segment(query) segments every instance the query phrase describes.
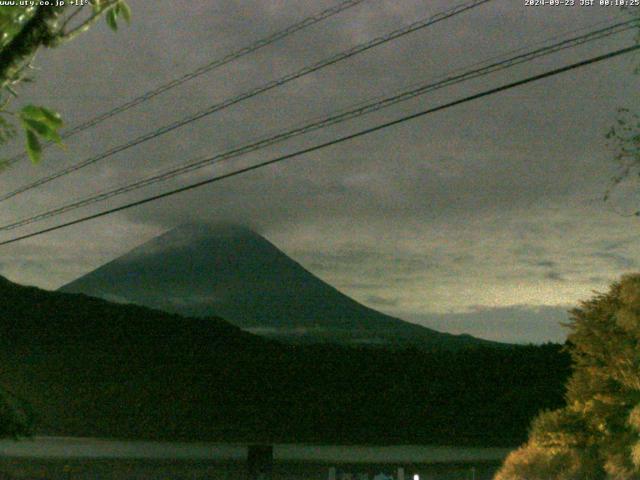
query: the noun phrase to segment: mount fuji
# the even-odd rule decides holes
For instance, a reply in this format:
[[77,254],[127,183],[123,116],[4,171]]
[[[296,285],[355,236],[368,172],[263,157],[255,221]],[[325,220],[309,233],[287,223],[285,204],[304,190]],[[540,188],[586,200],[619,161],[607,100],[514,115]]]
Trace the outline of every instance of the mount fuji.
[[191,317],[218,316],[248,331],[287,342],[311,343],[371,344],[453,349],[474,345],[493,343],[466,335],[446,334],[392,317],[362,305],[321,280],[285,254],[265,238],[248,228],[229,224],[213,225],[189,224],[178,227],[143,244],[114,260],[62,287],[60,292],[79,293],[121,303],[132,303]]

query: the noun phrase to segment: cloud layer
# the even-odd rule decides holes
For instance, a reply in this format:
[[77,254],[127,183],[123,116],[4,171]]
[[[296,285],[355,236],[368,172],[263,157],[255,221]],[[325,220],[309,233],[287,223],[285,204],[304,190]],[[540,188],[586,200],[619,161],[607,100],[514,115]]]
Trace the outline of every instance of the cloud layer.
[[[551,307],[561,309],[604,288],[622,273],[639,268],[638,221],[617,214],[632,210],[634,197],[617,198],[610,208],[599,200],[614,170],[613,155],[603,140],[619,106],[637,107],[637,79],[631,72],[638,58],[624,57],[451,109],[344,144],[140,208],[4,248],[0,272],[14,280],[54,288],[123,253],[159,233],[183,222],[230,220],[251,225],[316,274],[367,305],[416,321],[438,323],[444,330],[494,331],[493,337],[536,341],[561,338],[556,326],[536,330],[537,317],[551,326]],[[2,223],[138,178],[201,155],[216,153],[377,96],[387,94],[510,50],[540,43],[621,14],[614,8],[528,8],[517,2],[495,1],[421,32],[413,34],[236,106],[1,204]],[[58,108],[70,126],[330,5],[328,1],[159,2],[131,1],[135,22],[114,35],[101,24],[71,45],[39,54],[37,81],[23,90],[23,100]],[[70,140],[66,151],[48,150],[45,165],[34,167],[24,163],[0,176],[0,189],[6,191],[265,82],[392,29],[451,7],[450,2],[372,0],[258,53],[199,78]],[[125,197],[133,199],[284,153],[551,68],[628,44],[634,39],[631,32],[429,95],[222,165],[211,167]],[[512,314],[530,326],[514,330],[501,320]],[[495,317],[472,309],[479,304],[495,310]],[[67,219],[104,208],[96,206],[60,218]],[[109,200],[108,206],[119,205],[125,198]]]

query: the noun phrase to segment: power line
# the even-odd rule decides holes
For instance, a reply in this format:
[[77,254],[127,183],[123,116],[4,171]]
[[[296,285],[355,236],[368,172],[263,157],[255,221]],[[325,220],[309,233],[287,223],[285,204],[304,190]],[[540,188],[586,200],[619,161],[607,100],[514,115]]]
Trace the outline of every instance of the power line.
[[551,45],[498,61],[480,68],[470,70],[457,75],[450,75],[436,82],[423,84],[382,99],[360,105],[357,107],[257,141],[233,149],[223,153],[193,160],[181,166],[172,168],[123,186],[74,201],[59,207],[0,226],[0,231],[10,230],[60,215],[67,212],[154,184],[168,180],[176,176],[252,152],[297,136],[358,117],[442,88],[500,71],[541,57],[629,30],[636,27],[640,20],[634,19],[619,23],[575,37],[557,42]]
[[640,44],[617,50],[549,71],[497,87],[428,109],[387,122],[344,136],[262,162],[169,191],[100,212],[24,235],[0,242],[0,246],[6,245],[98,218],[158,200],[167,197],[236,176],[306,154],[313,152],[366,135],[443,110],[520,86],[554,76],[559,74],[626,54],[640,49]]
[[[226,55],[155,88],[118,106],[84,122],[64,132],[61,136],[65,140],[110,118],[128,110],[186,82],[272,44],[295,33],[358,5],[368,0],[347,0],[306,18],[281,30]],[[21,153],[11,158],[5,162],[4,167],[9,166],[26,157],[26,154]],[[45,147],[52,145],[48,143]]]
[[214,105],[186,117],[178,121],[169,124],[94,156],[0,196],[0,203],[17,195],[79,170],[132,147],[156,138],[214,113],[278,87],[309,74],[357,55],[380,45],[394,40],[447,19],[493,0],[474,0],[450,9],[378,37],[339,53],[292,73]]

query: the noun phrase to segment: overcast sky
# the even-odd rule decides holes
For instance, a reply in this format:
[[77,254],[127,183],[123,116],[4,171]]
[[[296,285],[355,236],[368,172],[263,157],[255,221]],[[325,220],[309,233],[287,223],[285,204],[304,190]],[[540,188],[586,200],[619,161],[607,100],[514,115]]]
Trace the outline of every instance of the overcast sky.
[[[0,273],[17,282],[55,289],[164,231],[187,221],[236,221],[253,227],[315,274],[370,307],[442,330],[507,341],[532,342],[564,340],[566,311],[626,272],[637,271],[640,260],[640,219],[624,216],[640,203],[637,195],[617,195],[609,206],[600,201],[614,170],[613,151],[603,137],[615,120],[617,107],[638,108],[638,77],[631,74],[640,57],[627,55],[447,110],[302,157],[128,211],[0,248]],[[0,220],[2,224],[141,177],[205,154],[214,154],[375,97],[389,94],[509,51],[543,42],[618,16],[626,18],[616,7],[527,7],[522,0],[494,1],[213,115],[0,204]],[[114,33],[101,23],[72,44],[37,55],[36,82],[21,88],[22,100],[56,108],[72,126],[337,2],[324,0],[160,1],[131,0],[134,22]],[[26,161],[0,175],[0,191],[8,191],[189,114],[371,38],[454,6],[450,0],[371,0],[220,69],[204,75],[69,140],[65,151],[49,149],[43,164],[34,167]],[[1,235],[4,239],[262,160],[558,66],[633,43],[632,31],[437,92],[343,124],[101,204]]]

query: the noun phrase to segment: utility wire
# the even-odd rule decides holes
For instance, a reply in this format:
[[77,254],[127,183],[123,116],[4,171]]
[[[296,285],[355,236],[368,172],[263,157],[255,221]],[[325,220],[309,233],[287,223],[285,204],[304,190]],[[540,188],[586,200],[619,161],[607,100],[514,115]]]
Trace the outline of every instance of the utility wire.
[[[183,75],[157,87],[114,108],[84,122],[66,131],[61,135],[61,139],[66,139],[94,126],[110,118],[128,110],[186,82],[272,44],[293,34],[360,4],[368,0],[347,0],[289,26],[284,29],[258,40],[251,44],[241,48]],[[9,166],[26,157],[26,154],[21,153],[7,160],[4,166]],[[51,146],[49,142],[45,147]]]
[[60,215],[67,212],[154,184],[162,182],[186,173],[258,150],[294,137],[370,113],[433,91],[509,68],[566,49],[594,41],[635,28],[640,21],[633,19],[555,43],[551,45],[495,62],[480,68],[470,70],[458,75],[452,75],[436,82],[423,84],[389,97],[358,106],[352,109],[242,146],[214,156],[201,157],[183,165],[169,169],[138,181],[71,202],[59,207],[0,226],[0,231],[10,230]]
[[594,57],[575,63],[497,87],[428,109],[387,122],[344,136],[265,161],[172,190],[77,219],[7,240],[0,242],[0,246],[6,245],[81,223],[158,200],[223,180],[319,150],[363,136],[412,120],[459,105],[521,86],[589,65],[604,61],[618,56],[640,50],[640,44],[637,44]]
[[0,196],[0,202],[74,172],[137,145],[156,138],[226,108],[256,96],[326,67],[347,59],[380,45],[394,40],[459,14],[493,0],[474,0],[450,9],[378,37],[339,53],[306,67],[231,98],[202,110],[173,123],[169,124],[94,156]]

